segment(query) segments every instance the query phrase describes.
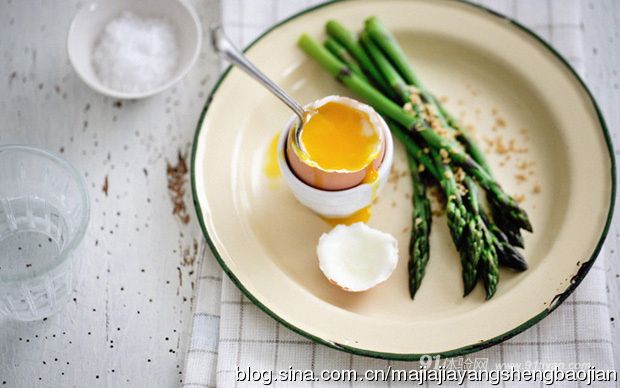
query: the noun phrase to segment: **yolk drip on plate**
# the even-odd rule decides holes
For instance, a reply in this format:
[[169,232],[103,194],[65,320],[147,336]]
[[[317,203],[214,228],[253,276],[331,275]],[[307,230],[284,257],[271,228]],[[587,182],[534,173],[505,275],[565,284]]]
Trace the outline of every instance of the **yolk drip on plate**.
[[347,225],[351,225],[358,222],[362,222],[366,223],[369,221],[371,214],[371,205],[363,208],[358,211],[347,217],[337,218],[332,218],[322,217],[323,220],[333,227],[342,224]]
[[343,170],[350,171],[358,171],[364,169],[373,160],[377,157],[380,151],[380,139],[369,118],[367,113],[338,102],[329,102],[319,107],[304,126],[301,135],[301,141],[310,159],[318,165],[321,169],[329,171]]
[[281,177],[281,173],[278,162],[278,142],[280,134],[276,133],[272,139],[272,140],[267,151],[266,158],[264,166],[264,172],[267,177],[273,179]]

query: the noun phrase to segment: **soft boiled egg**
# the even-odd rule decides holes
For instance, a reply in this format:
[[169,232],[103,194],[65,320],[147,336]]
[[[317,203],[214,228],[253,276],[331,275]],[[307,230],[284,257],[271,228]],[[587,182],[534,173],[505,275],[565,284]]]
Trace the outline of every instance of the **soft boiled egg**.
[[398,249],[396,240],[392,235],[372,228],[364,223],[360,222],[350,225],[339,225],[321,236],[317,248],[320,268],[324,274],[330,281],[346,291],[358,292],[367,290],[386,280],[393,273],[398,261]]
[[374,182],[385,153],[385,143],[384,122],[372,107],[350,98],[338,96],[328,96],[307,106],[309,114],[300,135],[300,148],[292,141],[293,131],[291,129],[287,143],[287,158],[292,170],[299,179],[316,188],[326,190],[342,190],[351,188],[363,182],[368,183]]

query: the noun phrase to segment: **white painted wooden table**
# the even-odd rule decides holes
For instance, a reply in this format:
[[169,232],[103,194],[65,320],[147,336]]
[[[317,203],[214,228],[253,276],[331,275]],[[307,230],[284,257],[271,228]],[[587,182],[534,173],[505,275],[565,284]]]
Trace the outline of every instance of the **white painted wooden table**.
[[[97,95],[80,81],[70,67],[65,52],[66,33],[71,19],[82,2],[75,0],[0,0],[0,143],[28,143],[61,153],[83,173],[89,186],[92,204],[91,223],[80,252],[85,262],[82,279],[73,302],[60,314],[46,320],[24,324],[0,319],[0,386],[15,387],[171,387],[179,384],[190,327],[191,296],[204,243],[193,210],[188,181],[182,198],[189,211],[189,223],[176,215],[168,188],[167,165],[178,166],[178,154],[188,153],[197,120],[207,95],[219,71],[219,65],[206,45],[197,64],[186,79],[174,88],[148,100],[123,103]],[[587,79],[604,112],[618,151],[620,137],[620,0],[591,0],[582,2]],[[609,255],[607,276],[612,319],[620,320],[620,219],[616,217],[605,246]],[[205,27],[219,19],[219,2],[215,0],[193,0]],[[612,321],[616,356],[616,366],[620,368],[620,325]],[[107,177],[107,194],[102,190]]]
[[[183,185],[187,191],[182,198],[189,211],[188,223],[173,214],[173,206],[167,185],[167,164],[178,166],[178,154],[188,155],[199,115],[220,68],[206,41],[198,62],[184,81],[168,91],[149,99],[122,103],[95,93],[79,80],[68,62],[65,47],[66,34],[73,15],[84,1],[68,0],[0,0],[0,143],[28,143],[61,153],[86,177],[92,204],[91,220],[81,251],[85,262],[82,279],[74,299],[61,314],[42,321],[24,324],[0,320],[0,386],[19,387],[173,387],[179,384],[191,323],[192,288],[197,279],[198,258],[205,244],[194,214],[189,181]],[[210,0],[195,0],[194,4],[205,28],[220,18],[219,2]],[[107,195],[102,188],[107,178]]]

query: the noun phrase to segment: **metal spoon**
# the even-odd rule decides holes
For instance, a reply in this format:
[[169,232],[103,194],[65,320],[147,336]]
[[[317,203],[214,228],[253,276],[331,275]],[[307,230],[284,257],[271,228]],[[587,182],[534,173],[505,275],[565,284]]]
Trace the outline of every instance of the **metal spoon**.
[[301,135],[303,126],[310,117],[311,112],[305,109],[289,95],[265,75],[238,50],[224,33],[223,29],[220,25],[216,25],[211,28],[211,35],[212,45],[216,53],[242,70],[252,77],[264,86],[289,107],[295,113],[298,118],[299,122],[297,126],[293,128],[294,142],[298,149],[303,152],[306,151],[302,148]]

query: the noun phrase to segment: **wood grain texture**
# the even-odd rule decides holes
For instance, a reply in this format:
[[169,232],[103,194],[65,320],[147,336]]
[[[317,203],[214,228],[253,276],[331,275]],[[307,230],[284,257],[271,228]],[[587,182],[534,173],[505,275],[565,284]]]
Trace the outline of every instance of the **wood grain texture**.
[[[614,145],[614,151],[618,162],[620,155],[620,94],[620,2],[615,0],[588,0],[581,3],[583,23],[586,81],[604,114]],[[620,221],[617,203],[615,215],[603,249],[607,254],[607,287],[609,299],[615,362],[616,369],[620,369],[620,326],[618,322],[620,315]]]
[[[86,177],[92,204],[91,222],[79,254],[84,258],[83,273],[74,299],[63,312],[46,320],[29,323],[0,322],[0,387],[98,387],[178,387],[191,326],[192,289],[197,279],[199,258],[204,242],[193,209],[188,173],[180,171],[177,182],[185,191],[177,200],[187,205],[189,220],[173,214],[173,205],[168,188],[167,165],[177,166],[179,152],[187,159],[199,115],[220,68],[205,39],[199,60],[185,79],[174,87],[152,98],[130,102],[106,98],[89,89],[77,76],[68,62],[65,47],[66,34],[73,15],[87,2],[39,0],[0,0],[0,143],[27,143],[60,153]],[[195,0],[194,5],[205,28],[220,18],[219,3],[213,0]],[[102,189],[107,179],[107,195]]]

